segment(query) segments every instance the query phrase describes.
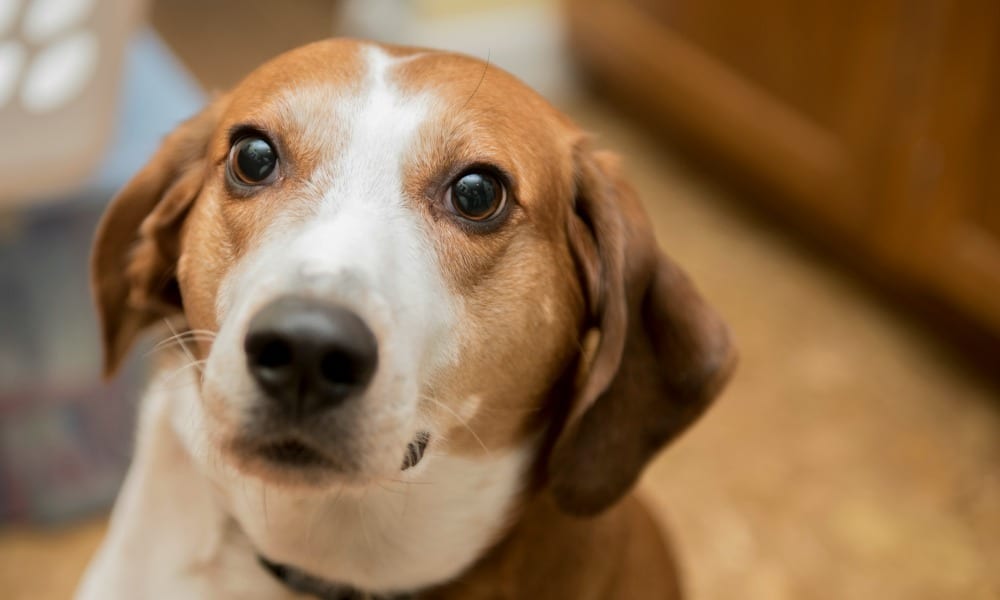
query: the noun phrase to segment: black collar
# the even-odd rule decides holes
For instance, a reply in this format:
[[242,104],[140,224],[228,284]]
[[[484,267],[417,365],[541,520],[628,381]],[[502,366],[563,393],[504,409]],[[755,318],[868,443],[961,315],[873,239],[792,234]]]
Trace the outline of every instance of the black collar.
[[258,561],[269,573],[293,591],[303,594],[308,594],[320,600],[415,600],[416,595],[408,593],[404,594],[380,595],[362,591],[347,585],[332,582],[316,577],[294,567],[273,562],[258,554]]

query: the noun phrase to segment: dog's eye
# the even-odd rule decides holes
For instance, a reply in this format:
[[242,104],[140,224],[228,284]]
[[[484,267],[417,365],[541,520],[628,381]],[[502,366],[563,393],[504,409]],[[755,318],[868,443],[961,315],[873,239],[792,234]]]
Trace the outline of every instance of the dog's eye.
[[231,172],[239,182],[248,185],[258,185],[266,182],[275,171],[277,163],[277,154],[269,141],[259,136],[250,136],[238,140],[232,147],[229,157],[229,167]]
[[453,182],[447,191],[447,198],[451,209],[460,216],[466,219],[474,221],[484,221],[497,214],[502,210],[506,201],[506,189],[498,178],[486,172],[472,171],[462,175]]

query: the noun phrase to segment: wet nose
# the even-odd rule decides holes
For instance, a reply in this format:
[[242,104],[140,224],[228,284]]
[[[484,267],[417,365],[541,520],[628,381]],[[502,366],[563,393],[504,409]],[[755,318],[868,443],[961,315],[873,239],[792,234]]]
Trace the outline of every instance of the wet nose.
[[311,299],[290,296],[278,299],[263,307],[251,320],[244,343],[249,371],[254,379],[270,398],[286,409],[303,415],[335,407],[349,398],[360,395],[369,384],[376,369],[378,356],[376,340],[371,330],[357,314],[348,309]]

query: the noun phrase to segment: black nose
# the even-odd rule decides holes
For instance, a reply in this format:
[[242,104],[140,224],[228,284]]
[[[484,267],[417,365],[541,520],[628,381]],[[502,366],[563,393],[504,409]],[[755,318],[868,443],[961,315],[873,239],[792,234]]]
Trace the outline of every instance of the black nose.
[[373,334],[359,316],[347,309],[297,297],[284,297],[272,302],[259,311],[251,320],[244,344],[249,369],[253,377],[271,398],[298,414],[307,414],[335,406],[350,397],[360,394],[369,383],[377,365],[377,343]]

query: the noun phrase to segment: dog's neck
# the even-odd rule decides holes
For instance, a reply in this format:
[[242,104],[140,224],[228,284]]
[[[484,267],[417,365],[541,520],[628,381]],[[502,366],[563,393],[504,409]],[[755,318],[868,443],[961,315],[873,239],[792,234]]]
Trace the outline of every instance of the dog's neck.
[[[498,598],[573,598],[579,600],[603,600],[609,598],[641,598],[644,591],[655,590],[669,600],[680,593],[672,558],[665,553],[656,526],[631,497],[596,518],[580,519],[567,516],[556,508],[550,496],[543,492],[533,496],[523,508],[517,521],[501,540],[470,568],[453,581],[419,590],[388,594],[376,594],[313,576],[292,565],[280,564],[261,558],[263,568],[291,590],[321,600],[492,600]],[[622,574],[628,571],[629,576],[624,584]],[[635,553],[637,547],[644,551]]]
[[675,600],[680,597],[679,581],[669,549],[664,544],[660,529],[634,496],[630,496],[596,517],[580,518],[565,514],[556,505],[551,495],[542,491],[529,500],[505,538],[471,568],[453,582],[419,595],[420,600],[490,600],[498,598],[517,598],[595,600],[621,599],[638,600]]
[[348,586],[319,578],[304,572],[293,566],[273,562],[261,556],[259,560],[261,566],[277,580],[291,591],[321,600],[413,600],[418,597],[419,592],[409,592],[384,595],[370,593]]

